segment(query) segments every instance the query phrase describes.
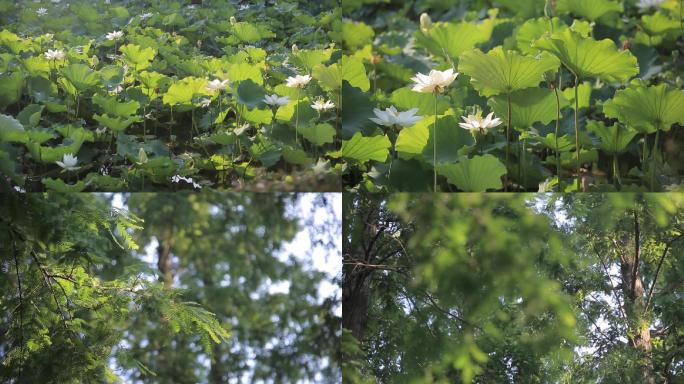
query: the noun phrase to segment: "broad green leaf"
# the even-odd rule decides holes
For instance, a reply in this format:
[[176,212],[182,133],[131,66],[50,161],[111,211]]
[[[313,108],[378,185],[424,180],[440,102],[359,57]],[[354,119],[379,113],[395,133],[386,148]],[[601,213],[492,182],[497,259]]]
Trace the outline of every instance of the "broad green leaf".
[[535,46],[556,55],[560,60],[570,71],[581,79],[593,77],[599,78],[607,82],[625,82],[639,73],[637,59],[627,50],[619,51],[612,40],[606,39],[598,41],[590,37],[584,37],[579,33],[568,29],[544,37],[536,41]]
[[532,19],[528,20],[521,25],[515,34],[517,48],[524,54],[535,54],[539,49],[533,46],[534,42],[540,38],[546,33],[552,33],[568,27],[563,21],[556,17],[555,17],[550,20],[543,18]]
[[45,106],[36,104],[30,104],[23,109],[17,116],[17,118],[25,128],[30,128],[36,127],[39,124],[41,117],[42,112]]
[[101,115],[95,114],[93,115],[93,119],[115,132],[122,132],[131,125],[136,122],[142,121],[142,118],[134,116],[132,117],[111,116],[105,113]]
[[206,87],[208,82],[205,78],[187,77],[171,85],[162,98],[164,104],[172,106],[179,106],[184,107],[186,111],[191,108],[197,99],[204,96],[210,96],[211,94]]
[[[592,90],[592,86],[590,82],[583,82],[579,84],[578,93],[578,106],[580,109],[589,107],[590,103]],[[575,91],[574,87],[568,87],[562,91],[562,96],[566,98],[570,107],[573,109],[575,108],[575,104],[574,100],[575,96]]]
[[[434,95],[425,93],[414,92],[409,87],[404,87],[396,90],[390,95],[390,103],[395,106],[399,111],[408,110],[414,108],[418,108],[418,115],[435,115]],[[448,101],[444,98],[439,97],[437,101],[437,114],[443,114],[450,106]]]
[[301,49],[291,54],[291,60],[294,65],[307,72],[320,65],[330,60],[332,53],[332,49]]
[[98,85],[98,74],[84,64],[77,63],[75,64],[71,64],[63,68],[61,72],[62,76],[79,92],[83,92],[97,85]]
[[358,88],[350,86],[348,82],[344,82],[342,89],[342,129],[341,138],[346,139],[350,138],[356,133],[373,124],[368,118],[375,116],[373,113],[373,106],[368,93],[364,93]]
[[[326,91],[333,91],[341,88],[342,82],[342,72],[339,66],[340,65],[336,63],[329,66],[326,66],[321,64],[314,67],[312,73],[312,77],[317,80],[318,84]],[[353,86],[360,88],[358,84],[356,85],[349,83]],[[365,77],[365,69],[363,74]]]
[[623,7],[622,2],[611,0],[558,0],[556,11],[563,13],[570,13],[576,16],[585,18],[591,21],[595,21],[604,16],[607,16],[613,14],[619,14],[623,12]]
[[136,101],[118,102],[116,97],[104,96],[97,94],[92,97],[93,103],[101,107],[105,113],[112,116],[123,117],[127,117],[136,114],[138,109],[140,108],[140,104]]
[[157,52],[155,49],[150,47],[144,48],[138,45],[132,44],[128,44],[120,47],[119,49],[123,56],[124,61],[130,66],[137,71],[143,70],[149,67],[152,60],[155,56]]
[[[575,169],[576,165],[576,157],[577,155],[575,151],[571,152],[561,152],[561,166],[568,169]],[[582,164],[589,163],[593,163],[598,161],[598,151],[593,148],[591,149],[582,149],[580,152],[580,161]],[[548,161],[552,158],[547,158]],[[553,162],[555,165],[555,158]]]
[[[475,142],[472,134],[468,131],[460,127],[455,116],[438,117],[437,122],[437,149],[436,160],[437,164],[448,162],[456,162],[464,154],[459,152],[465,147],[473,145]],[[433,134],[434,128],[434,115],[426,118],[415,124],[428,132],[429,137],[422,152],[423,158],[426,163],[433,164],[434,145],[433,142],[434,138]],[[404,147],[404,143],[408,136],[403,138],[402,146],[397,140],[397,151]],[[416,134],[414,130],[408,132]]]
[[0,74],[0,109],[3,109],[8,106],[17,102],[20,98],[22,90],[24,86],[24,78],[21,72],[13,72],[11,73]]
[[[511,94],[511,116],[513,126],[521,128],[528,128],[538,121],[546,125],[557,118],[557,102],[556,97],[553,91],[545,88],[529,88],[522,90],[516,91]],[[506,95],[500,95],[492,97],[489,101],[489,104],[492,108],[496,116],[500,118],[506,123],[508,110],[507,99]],[[568,101],[559,92],[559,108],[563,108],[568,105]]]
[[0,114],[0,142],[11,142],[26,143],[28,140],[28,136],[22,124],[18,120],[11,116],[5,115]]
[[503,185],[500,177],[507,173],[505,165],[495,157],[491,155],[485,155],[483,156],[476,156],[471,159],[464,157],[457,163],[443,164],[439,164],[436,168],[438,173],[446,178],[449,183],[455,185],[464,192],[484,192],[491,189],[501,189]]
[[241,41],[248,43],[254,43],[262,39],[259,29],[254,25],[247,22],[237,22],[232,25],[232,31],[235,36]]
[[370,82],[366,74],[365,68],[361,60],[347,56],[343,56],[340,65],[341,79],[349,82],[353,86],[359,88],[364,92],[369,90],[370,86]]
[[671,88],[664,84],[645,86],[643,82],[635,81],[626,88],[616,92],[613,98],[604,103],[603,110],[607,117],[616,118],[625,125],[636,128],[643,132],[653,132],[658,128],[665,131],[669,131],[672,124],[684,124],[684,90]]
[[304,150],[287,146],[282,150],[283,159],[290,164],[305,165],[311,162],[312,160],[307,154]]
[[110,90],[114,89],[119,85],[123,83],[124,77],[124,68],[116,65],[110,65],[106,66],[99,70],[100,77],[103,84]]
[[38,76],[42,75],[46,77],[50,72],[50,63],[46,60],[44,56],[32,56],[23,60],[24,67],[29,74],[34,76]]
[[528,18],[542,15],[546,0],[497,0],[497,3],[501,4],[505,8],[515,13],[519,18],[524,19]]
[[40,181],[45,185],[45,187],[49,190],[61,193],[71,193],[82,192],[86,187],[85,181],[81,180],[73,184],[66,184],[63,180],[59,179],[48,178],[44,178]]
[[457,60],[462,53],[473,48],[479,44],[487,42],[491,37],[494,23],[490,20],[486,20],[478,24],[469,22],[449,23],[436,23],[426,32],[420,31],[416,32],[416,41],[417,45],[422,46],[435,56],[442,57],[447,54],[451,60]]
[[563,135],[558,138],[558,145],[556,148],[556,138],[555,133],[549,133],[545,136],[529,135],[523,136],[536,141],[540,143],[546,147],[557,152],[561,152],[568,151],[572,150],[575,146],[575,138],[569,135]]
[[241,81],[238,87],[236,95],[238,102],[248,107],[248,109],[252,109],[256,106],[261,103],[264,98],[265,94],[265,90],[250,79],[245,80]]
[[458,67],[460,71],[471,77],[471,82],[474,88],[482,95],[488,97],[495,95],[537,86],[543,79],[544,72],[556,70],[560,64],[554,56],[544,54],[539,57],[524,56],[514,51],[504,51],[501,47],[497,47],[485,54],[478,49],[462,53]]
[[341,26],[342,42],[350,49],[355,49],[367,44],[369,44],[374,36],[374,32],[371,27],[362,22],[348,21],[343,21]]
[[641,21],[641,25],[644,29],[649,35],[661,35],[666,34],[680,30],[681,26],[679,21],[672,18],[667,17],[664,13],[659,11],[651,15],[646,15],[642,16]]
[[305,139],[317,146],[333,142],[336,133],[335,129],[332,125],[324,123],[324,124],[311,125],[309,126],[299,128],[299,131]]
[[250,153],[259,160],[262,165],[266,167],[270,167],[276,164],[280,159],[282,155],[282,150],[276,146],[272,142],[262,137],[250,146]]
[[614,154],[623,152],[631,141],[639,132],[635,129],[628,127],[624,127],[619,124],[614,124],[611,126],[607,126],[601,121],[591,120],[587,122],[587,130],[597,135],[601,140],[600,148],[609,153]]
[[389,139],[386,135],[381,135],[369,137],[365,137],[358,131],[350,140],[343,140],[342,142],[341,153],[344,158],[362,163],[372,160],[380,162],[384,162],[387,158],[391,144]]
[[253,65],[248,63],[240,63],[231,65],[228,71],[228,78],[233,82],[237,83],[248,79],[259,85],[263,85],[263,79],[261,71],[258,66]]

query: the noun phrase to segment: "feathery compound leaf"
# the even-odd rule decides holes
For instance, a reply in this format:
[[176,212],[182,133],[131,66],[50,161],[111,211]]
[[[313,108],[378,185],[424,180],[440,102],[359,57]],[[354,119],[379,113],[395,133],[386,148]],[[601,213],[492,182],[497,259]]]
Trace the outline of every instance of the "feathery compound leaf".
[[514,51],[504,51],[501,47],[497,47],[485,54],[477,49],[465,52],[461,55],[458,70],[471,77],[471,82],[474,88],[481,94],[486,97],[537,86],[542,80],[545,72],[557,69],[559,63],[557,59],[551,55],[543,54],[539,57],[524,56]]
[[672,124],[684,124],[684,91],[677,89],[671,89],[665,84],[646,86],[641,82],[634,82],[627,88],[616,92],[613,98],[605,102],[603,109],[606,116],[616,118],[622,123],[647,132],[654,132],[657,127],[665,131],[669,131]]
[[639,69],[636,58],[628,51],[619,51],[612,40],[606,39],[598,41],[588,37],[583,37],[580,33],[567,29],[544,37],[536,41],[535,46],[556,55],[565,66],[574,74],[581,78],[596,77],[608,82],[625,82],[639,73]]

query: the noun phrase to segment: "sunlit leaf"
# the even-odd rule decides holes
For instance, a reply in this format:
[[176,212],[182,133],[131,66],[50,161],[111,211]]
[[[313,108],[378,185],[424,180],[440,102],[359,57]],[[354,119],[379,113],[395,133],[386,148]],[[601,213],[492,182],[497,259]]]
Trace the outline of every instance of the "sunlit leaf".
[[495,157],[491,155],[486,155],[482,156],[476,156],[470,159],[463,157],[458,163],[440,164],[436,167],[438,173],[446,178],[449,183],[455,185],[464,192],[484,192],[491,189],[501,189],[503,186],[501,178],[506,173],[506,169],[505,165]]
[[381,135],[369,137],[365,137],[359,131],[349,140],[342,140],[341,155],[345,158],[362,163],[371,160],[380,162],[384,162],[389,154],[389,148],[391,145],[389,138],[385,135]]
[[616,118],[624,124],[638,129],[643,132],[653,132],[658,128],[668,132],[673,124],[684,124],[684,90],[671,88],[664,84],[647,86],[642,82],[634,81],[629,87],[617,91],[614,97],[604,103],[603,109],[606,116]]
[[623,152],[631,141],[639,132],[635,129],[628,127],[621,126],[621,124],[614,124],[611,126],[606,126],[603,122],[591,120],[587,122],[587,130],[594,133],[601,139],[600,148],[605,151],[612,154]]

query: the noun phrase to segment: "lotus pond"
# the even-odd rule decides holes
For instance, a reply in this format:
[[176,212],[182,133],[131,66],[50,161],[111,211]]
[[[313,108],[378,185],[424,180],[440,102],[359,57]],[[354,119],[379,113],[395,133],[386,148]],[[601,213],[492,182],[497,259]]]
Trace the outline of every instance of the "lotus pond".
[[51,0],[14,2],[0,0],[0,179],[5,186],[27,191],[133,191],[217,188],[248,190],[341,190],[340,177],[344,164],[339,155],[341,120],[341,68],[332,30],[340,29],[341,13],[336,1],[255,1],[245,2],[218,0],[168,1],[81,1]]
[[347,163],[342,178],[347,190],[392,191],[645,191],[681,190],[684,171],[684,93],[682,86],[684,39],[683,2],[679,0],[611,0],[379,1],[360,0],[343,2],[343,20],[340,33],[345,73],[342,89],[344,103],[341,154]]

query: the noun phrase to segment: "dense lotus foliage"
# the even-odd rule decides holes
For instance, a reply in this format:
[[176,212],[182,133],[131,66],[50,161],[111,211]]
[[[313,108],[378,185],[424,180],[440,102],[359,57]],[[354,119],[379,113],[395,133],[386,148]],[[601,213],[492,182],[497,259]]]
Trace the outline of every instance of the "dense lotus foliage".
[[199,189],[204,187],[261,190],[339,190],[342,162],[338,153],[341,124],[341,78],[345,77],[333,30],[340,29],[340,9],[335,1],[237,1],[215,0],[173,1],[41,1],[19,2],[2,0],[0,4],[0,170],[2,181],[20,190],[94,191]]
[[[341,157],[347,162],[342,177],[346,190],[387,191],[673,191],[682,189],[684,166],[682,151],[684,142],[684,78],[684,28],[682,0],[635,1],[598,0],[392,1],[359,0],[344,2],[340,36],[343,54]],[[418,119],[399,119],[395,125],[382,111],[423,117]]]

